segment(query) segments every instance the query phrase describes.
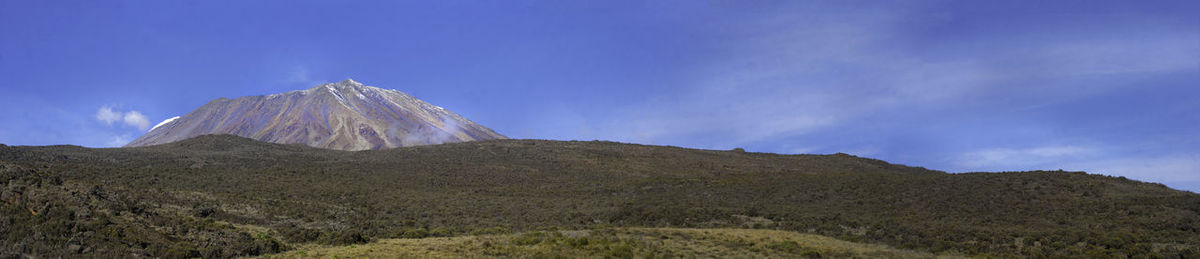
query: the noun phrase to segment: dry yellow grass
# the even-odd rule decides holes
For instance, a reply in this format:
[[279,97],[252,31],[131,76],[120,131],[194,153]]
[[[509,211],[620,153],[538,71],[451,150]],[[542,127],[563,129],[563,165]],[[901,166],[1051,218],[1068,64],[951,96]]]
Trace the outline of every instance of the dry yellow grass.
[[301,246],[294,250],[281,254],[264,256],[268,258],[456,258],[479,257],[588,258],[604,257],[627,258],[660,258],[664,257],[707,258],[798,258],[812,257],[833,258],[940,258],[957,257],[950,255],[941,255],[891,248],[883,245],[855,243],[824,236],[774,230],[754,229],[695,229],[673,228],[615,228],[608,229],[569,231],[542,231],[503,235],[487,235],[413,239],[385,239],[366,244],[345,246]]

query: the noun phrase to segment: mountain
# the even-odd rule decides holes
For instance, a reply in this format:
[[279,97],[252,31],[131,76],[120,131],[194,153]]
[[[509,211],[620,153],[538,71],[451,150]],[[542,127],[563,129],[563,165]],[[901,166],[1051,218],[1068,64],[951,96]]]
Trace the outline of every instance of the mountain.
[[[109,257],[222,258],[282,252],[318,257],[314,247],[377,249],[393,243],[432,257],[443,251],[473,251],[480,256],[513,256],[583,252],[580,257],[660,257],[690,253],[670,250],[673,242],[692,240],[716,248],[765,251],[784,258],[861,257],[825,249],[801,239],[764,240],[783,236],[719,230],[724,228],[781,230],[935,254],[1006,258],[1200,258],[1200,195],[1171,189],[1159,184],[1078,172],[1048,171],[952,174],[848,155],[790,155],[641,145],[596,141],[492,140],[352,152],[263,142],[229,135],[207,135],[168,144],[133,148],[85,148],[74,146],[0,147],[0,257]],[[479,242],[463,242],[464,247],[426,240],[425,247],[403,245],[429,236],[479,237]],[[765,257],[728,254],[696,257]],[[675,228],[693,229],[682,235]]]
[[493,139],[505,139],[506,137],[450,111],[415,98],[402,92],[369,86],[348,79],[340,82],[320,85],[310,89],[263,96],[251,96],[234,99],[218,98],[185,115],[164,121],[145,134],[129,143],[126,147],[148,146],[173,142],[207,134],[230,134],[267,142],[286,144],[303,144],[314,147],[343,150],[363,150]]

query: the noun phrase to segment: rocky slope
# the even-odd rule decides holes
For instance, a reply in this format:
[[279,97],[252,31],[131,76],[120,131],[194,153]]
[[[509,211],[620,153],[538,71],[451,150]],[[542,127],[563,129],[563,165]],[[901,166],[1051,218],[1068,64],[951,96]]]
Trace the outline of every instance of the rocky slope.
[[149,132],[129,143],[127,147],[147,146],[168,143],[208,134],[230,134],[268,142],[286,144],[303,144],[314,147],[344,150],[362,150],[504,138],[506,137],[443,108],[425,102],[399,91],[367,86],[348,79],[340,82],[321,85],[314,88],[264,96],[251,96],[234,99],[221,98],[212,101],[190,113],[157,126]]

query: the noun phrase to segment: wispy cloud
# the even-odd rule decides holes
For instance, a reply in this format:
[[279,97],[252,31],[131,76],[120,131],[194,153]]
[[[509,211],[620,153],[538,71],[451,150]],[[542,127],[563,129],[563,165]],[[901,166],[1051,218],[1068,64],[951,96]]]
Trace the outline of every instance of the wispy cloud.
[[1110,159],[1083,162],[1076,165],[1069,165],[1093,173],[1127,176],[1134,179],[1153,182],[1160,182],[1176,188],[1183,188],[1195,191],[1200,190],[1200,154],[1173,154],[1171,155],[1144,157],[1134,157]]
[[[757,145],[776,147],[772,152],[808,151],[829,152],[857,152],[885,156],[907,152],[885,144],[859,150],[830,150],[819,147],[842,146],[857,139],[817,139],[810,143],[774,144],[783,141],[796,141],[802,136],[874,126],[880,131],[900,131],[923,127],[924,122],[945,122],[949,120],[976,120],[980,122],[944,124],[958,127],[998,122],[987,116],[1011,116],[1010,110],[1048,105],[1108,92],[1131,88],[1139,84],[1113,82],[1200,69],[1200,41],[1196,33],[1173,33],[1169,31],[1126,31],[1133,26],[1062,37],[1059,30],[1034,28],[1012,35],[975,34],[932,41],[913,35],[914,14],[904,8],[864,10],[853,14],[820,12],[808,13],[789,9],[776,16],[768,12],[736,24],[723,24],[710,30],[729,33],[704,64],[689,68],[674,91],[612,109],[613,116],[584,123],[584,132],[593,132],[595,138],[718,149]],[[993,149],[991,139],[1017,139],[1013,136],[999,137],[1012,131],[990,131],[987,136],[964,134],[972,128],[945,129],[945,142],[955,142],[954,138],[977,138],[969,143],[930,147],[930,153],[909,156],[926,161],[943,159],[933,153],[956,154],[948,169],[1037,168],[1097,157],[1104,153],[1090,145],[1054,145],[1022,147]],[[1032,120],[1019,118],[992,127],[1029,127]],[[1115,144],[1096,140],[1100,146]]]
[[992,148],[965,153],[955,158],[953,172],[990,171],[1057,170],[1086,171],[1087,173],[1125,176],[1138,180],[1164,183],[1173,187],[1194,190],[1200,187],[1200,153],[1179,152],[1175,153],[1129,154],[1125,148],[1104,148],[1088,146],[1053,145],[1027,148]]
[[112,136],[106,143],[105,141],[105,146],[110,147],[120,147],[125,145],[132,141],[132,134],[124,134],[120,135]]
[[293,84],[297,84],[305,86],[314,86],[326,83],[325,81],[317,80],[312,77],[310,70],[305,67],[301,66],[294,66],[288,73],[283,81],[287,83]]
[[1100,37],[1087,38],[1071,41],[1053,42],[1044,47],[1037,53],[1031,55],[1045,65],[1059,68],[1046,71],[1061,76],[1097,76],[1186,71],[1195,71],[1200,68],[1200,35],[1175,32],[1165,35],[1143,32],[1141,33],[1126,33],[1137,37],[1104,38]]
[[[826,103],[821,96],[777,95],[781,98],[760,98],[726,88],[711,88],[683,96],[675,100],[663,100],[631,109],[621,110],[620,124],[615,127],[603,129],[596,132],[622,134],[615,139],[646,143],[675,144],[671,141],[701,138],[706,139],[707,145],[700,147],[725,149],[743,145],[782,134],[797,134],[820,128],[836,122],[834,114],[824,114]],[[710,138],[714,135],[720,138]]]
[[956,164],[963,170],[981,171],[996,170],[1024,170],[1044,167],[1056,163],[1094,156],[1100,153],[1096,148],[1073,146],[1043,146],[1027,148],[993,148],[975,151],[966,153],[957,158]]
[[736,36],[716,47],[730,51],[711,58],[720,61],[693,68],[674,93],[616,109],[618,116],[598,126],[599,131],[615,135],[600,137],[645,143],[685,145],[704,148],[728,148],[766,142],[844,126],[860,116],[913,104],[951,98],[995,81],[993,74],[975,61],[928,61],[891,51],[889,41],[896,37],[893,25],[900,13],[883,10],[868,10],[860,15],[832,15],[815,11],[812,13],[763,17],[718,30],[735,32]]
[[1091,168],[1093,172],[1115,175],[1136,175],[1147,180],[1165,182],[1177,181],[1188,182],[1200,182],[1200,154],[1177,154],[1157,157],[1145,157],[1121,159],[1111,159],[1103,161],[1095,161],[1079,166]]

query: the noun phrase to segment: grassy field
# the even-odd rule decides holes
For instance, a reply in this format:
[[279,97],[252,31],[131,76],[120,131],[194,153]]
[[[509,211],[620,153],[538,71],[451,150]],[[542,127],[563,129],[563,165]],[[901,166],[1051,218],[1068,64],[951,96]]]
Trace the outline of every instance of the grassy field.
[[954,258],[962,256],[940,255],[892,248],[882,245],[855,243],[824,236],[776,230],[747,229],[635,228],[608,228],[604,229],[559,231],[534,231],[515,234],[481,235],[415,239],[384,239],[364,244],[341,246],[307,245],[282,254],[262,256],[268,258],[456,258],[485,256],[535,258],[679,258],[923,258]]

